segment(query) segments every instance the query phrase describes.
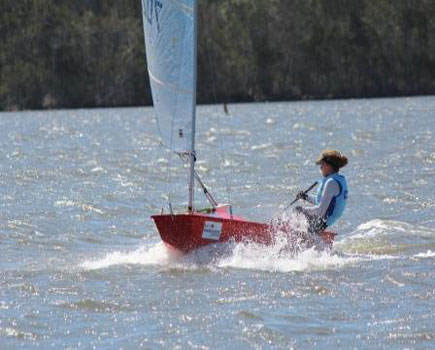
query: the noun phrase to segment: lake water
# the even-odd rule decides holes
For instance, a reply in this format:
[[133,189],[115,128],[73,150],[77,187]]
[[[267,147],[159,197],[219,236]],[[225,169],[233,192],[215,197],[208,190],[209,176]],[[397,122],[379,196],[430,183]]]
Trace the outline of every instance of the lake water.
[[[230,115],[225,115],[221,106],[199,106],[198,111],[198,171],[218,202],[232,202],[236,213],[258,221],[268,221],[293,199],[295,194],[319,178],[319,172],[313,161],[323,148],[337,148],[349,156],[349,165],[342,170],[349,180],[350,196],[348,209],[337,228],[339,236],[332,252],[306,251],[296,256],[284,255],[279,248],[242,244],[205,248],[187,256],[174,256],[162,244],[149,216],[167,208],[164,194],[170,192],[174,208],[183,209],[187,201],[186,175],[175,155],[171,160],[172,171],[168,171],[168,153],[160,146],[152,108],[45,111],[0,114],[0,349],[353,349],[434,349],[435,342],[435,97],[228,105]],[[196,194],[198,208],[207,205],[199,190]]]

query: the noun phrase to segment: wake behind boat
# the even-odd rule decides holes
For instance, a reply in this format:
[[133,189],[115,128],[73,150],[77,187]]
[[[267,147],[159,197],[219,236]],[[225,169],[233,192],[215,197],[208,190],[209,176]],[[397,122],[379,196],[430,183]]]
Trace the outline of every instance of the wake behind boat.
[[[147,63],[153,99],[160,135],[164,145],[187,161],[189,170],[188,179],[188,209],[186,213],[176,214],[172,212],[172,207],[169,202],[170,213],[152,216],[163,242],[167,245],[179,251],[186,252],[208,244],[233,240],[237,242],[247,240],[263,244],[273,244],[275,225],[251,221],[239,216],[233,215],[231,206],[218,204],[207,190],[195,170],[196,153],[195,149],[197,50],[197,17],[198,7],[197,0],[142,0],[143,18]],[[209,212],[201,212],[194,208],[194,191],[195,178],[213,207]],[[331,246],[335,233],[325,233],[321,235],[327,245]],[[292,228],[285,226],[284,231],[292,235]]]

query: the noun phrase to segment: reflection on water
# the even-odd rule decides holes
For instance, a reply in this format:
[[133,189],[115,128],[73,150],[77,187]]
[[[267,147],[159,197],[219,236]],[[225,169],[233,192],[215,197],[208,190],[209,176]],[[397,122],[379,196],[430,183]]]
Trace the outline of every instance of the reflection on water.
[[[435,175],[434,126],[433,121],[434,97],[415,98],[232,105],[230,115],[223,115],[220,106],[198,107],[198,171],[218,202],[232,202],[236,213],[265,222],[277,217],[294,220],[281,211],[301,188],[305,188],[320,176],[313,160],[322,148],[337,148],[349,155],[350,163],[343,171],[348,177],[350,185],[349,208],[339,226],[337,240],[332,251],[312,249],[288,253],[286,237],[278,235],[274,245],[266,247],[248,242],[209,246],[183,256],[170,251],[161,243],[149,216],[166,208],[164,193],[170,192],[175,209],[183,209],[187,201],[185,172],[174,156],[172,170],[168,173],[168,154],[159,144],[152,109],[145,108],[0,113],[0,228],[1,236],[0,349],[39,348],[216,349],[349,348],[432,348],[435,340],[433,328],[435,309],[435,223],[433,217],[435,202],[431,185]],[[198,208],[207,204],[199,191],[196,195]],[[216,125],[220,117],[221,131]]]

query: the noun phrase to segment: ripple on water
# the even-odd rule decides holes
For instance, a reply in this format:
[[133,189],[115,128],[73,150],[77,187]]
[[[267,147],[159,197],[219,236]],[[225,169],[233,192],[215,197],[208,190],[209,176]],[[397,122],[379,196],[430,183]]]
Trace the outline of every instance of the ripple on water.
[[[434,202],[432,185],[434,174],[433,125],[434,98],[382,99],[233,105],[229,108],[234,118],[224,118],[219,131],[215,120],[222,106],[198,106],[198,168],[210,190],[222,201],[225,186],[231,187],[234,205],[247,217],[270,219],[279,203],[288,202],[303,184],[319,176],[312,157],[322,148],[338,148],[352,157],[344,170],[352,187],[349,205],[333,252],[319,252],[311,249],[299,254],[282,254],[280,244],[269,247],[246,243],[211,246],[184,256],[173,255],[160,242],[148,214],[160,211],[165,191],[170,187],[173,203],[184,207],[186,197],[186,175],[178,159],[169,160],[167,151],[159,147],[154,112],[147,108],[12,113],[0,115],[0,206],[1,250],[0,283],[0,348],[59,348],[242,349],[431,348],[434,341],[434,283],[435,235],[433,215]],[[165,184],[169,176],[172,180],[171,186]]]
[[68,302],[54,303],[58,306],[65,309],[78,310],[78,311],[83,310],[90,311],[98,313],[115,313],[133,311],[132,307],[129,305],[123,305],[117,302],[101,300],[89,299],[85,299],[72,303]]

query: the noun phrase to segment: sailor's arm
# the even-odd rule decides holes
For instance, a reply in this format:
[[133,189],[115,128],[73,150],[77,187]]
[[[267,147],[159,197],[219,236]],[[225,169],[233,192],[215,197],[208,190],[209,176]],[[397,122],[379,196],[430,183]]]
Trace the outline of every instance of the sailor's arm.
[[312,204],[316,204],[316,200],[314,196],[309,195],[305,192],[302,191],[298,193],[296,197],[298,199],[302,199]]
[[308,195],[307,193],[307,196],[305,200],[310,203],[312,204],[316,204],[316,197],[312,195]]
[[304,213],[310,216],[313,216],[323,218],[327,211],[332,199],[340,193],[339,185],[335,180],[331,179],[325,185],[320,203],[317,205],[309,207],[303,207],[301,208]]

